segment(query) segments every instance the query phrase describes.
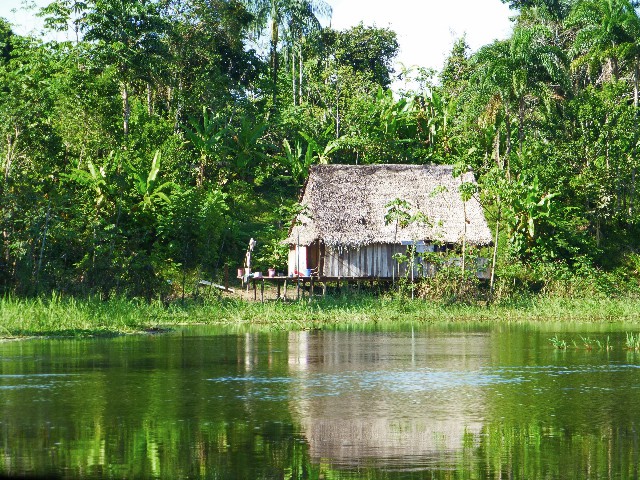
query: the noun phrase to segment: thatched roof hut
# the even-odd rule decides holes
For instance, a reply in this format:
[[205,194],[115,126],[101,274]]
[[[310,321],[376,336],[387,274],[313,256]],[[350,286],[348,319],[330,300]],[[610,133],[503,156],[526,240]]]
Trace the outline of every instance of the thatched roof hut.
[[[301,201],[304,210],[292,227],[288,242],[293,245],[297,244],[307,246],[319,240],[329,247],[356,248],[373,244],[398,244],[405,240],[418,240],[453,244],[461,242],[464,234],[465,210],[459,189],[462,182],[475,182],[472,171],[455,178],[453,174],[453,166],[439,165],[371,165],[361,166],[339,165],[319,165],[312,168]],[[488,245],[493,241],[481,206],[475,197],[466,202],[466,240],[468,244],[480,246]],[[385,224],[386,205],[397,199],[406,200],[411,206],[411,214],[421,212],[428,218],[428,222],[415,222],[403,229],[396,229],[395,223]]]
[[[294,221],[287,241],[290,246],[288,274],[308,276],[312,272],[322,277],[389,278],[402,273],[393,255],[405,252],[409,243],[418,242],[423,251],[434,251],[435,245],[461,244],[464,236],[468,245],[482,246],[491,244],[492,238],[481,206],[475,197],[463,203],[460,191],[461,183],[475,183],[472,171],[454,178],[452,166],[426,165],[374,165],[360,166],[338,165],[318,165],[311,169],[301,202],[303,210]],[[403,228],[393,221],[387,221],[389,203],[396,200],[405,201],[410,215],[422,214],[422,220],[412,222]],[[427,275],[426,263],[421,273]]]

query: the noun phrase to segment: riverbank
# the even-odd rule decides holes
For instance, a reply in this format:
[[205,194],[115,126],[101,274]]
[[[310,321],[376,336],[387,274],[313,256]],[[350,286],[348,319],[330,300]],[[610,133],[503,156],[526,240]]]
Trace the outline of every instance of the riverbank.
[[0,339],[36,336],[103,336],[162,331],[184,325],[256,326],[267,329],[292,330],[334,328],[342,325],[388,323],[495,322],[563,322],[640,324],[640,298],[582,298],[578,299],[535,297],[488,306],[448,305],[394,298],[376,298],[368,296],[355,296],[320,299],[313,302],[269,302],[264,304],[234,299],[216,299],[197,302],[176,303],[166,306],[158,302],[147,303],[142,301],[123,299],[110,300],[65,298],[55,296],[45,299],[20,299],[9,297],[0,300]]

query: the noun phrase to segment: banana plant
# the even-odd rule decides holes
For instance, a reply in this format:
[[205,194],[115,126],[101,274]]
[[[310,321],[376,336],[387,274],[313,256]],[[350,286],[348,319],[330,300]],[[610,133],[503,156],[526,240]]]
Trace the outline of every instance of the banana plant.
[[206,166],[222,155],[225,149],[224,144],[224,138],[228,132],[228,128],[221,125],[221,121],[220,117],[208,112],[207,108],[203,106],[202,113],[202,122],[198,119],[190,118],[189,123],[190,127],[185,128],[185,136],[199,154],[199,161],[197,169],[197,183],[199,187],[204,183],[205,171]]
[[116,186],[108,181],[107,172],[111,167],[115,155],[112,151],[103,166],[97,166],[90,160],[87,161],[87,169],[78,168],[73,170],[66,178],[67,179],[88,187],[93,190],[96,210],[99,210],[105,201],[109,198],[114,196],[116,191]]
[[283,143],[284,153],[285,155],[278,158],[278,159],[289,171],[292,178],[296,184],[301,185],[308,175],[310,166],[314,163],[314,158],[313,149],[311,143],[308,143],[306,150],[304,153],[300,142],[296,142],[295,148],[292,148],[288,140],[284,138]]
[[136,193],[142,197],[137,207],[144,211],[153,208],[157,203],[171,204],[170,197],[164,192],[169,192],[177,186],[171,181],[158,184],[158,175],[160,171],[160,151],[156,151],[152,161],[150,170],[146,176],[130,165],[128,166],[129,174],[133,177],[135,186]]
[[556,207],[551,201],[559,193],[544,191],[539,184],[539,180],[536,174],[532,179],[520,178],[512,184],[508,193],[507,212],[510,225],[510,242],[515,251],[522,252],[531,248],[539,234],[540,227],[545,223],[549,223]]
[[343,137],[329,141],[325,147],[323,148],[311,137],[303,132],[298,132],[308,143],[308,148],[310,147],[313,153],[313,158],[317,160],[317,163],[325,165],[330,163],[330,156],[341,148],[341,141]]
[[261,122],[255,123],[246,117],[242,117],[239,128],[235,130],[231,136],[228,148],[233,160],[233,166],[237,174],[241,174],[249,169],[256,160],[262,160],[267,157],[262,150],[261,143],[268,126],[266,122]]
[[396,101],[391,90],[386,91],[379,87],[374,101],[370,106],[370,113],[372,117],[378,119],[377,125],[378,135],[384,138],[392,138],[398,141],[406,141],[398,138],[409,128],[415,128],[415,123],[414,116],[415,108],[414,104],[403,98]]

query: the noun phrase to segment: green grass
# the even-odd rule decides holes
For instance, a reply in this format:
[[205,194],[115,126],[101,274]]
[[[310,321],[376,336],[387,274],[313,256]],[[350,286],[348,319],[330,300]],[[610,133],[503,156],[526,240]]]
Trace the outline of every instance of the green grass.
[[560,338],[556,335],[555,337],[549,338],[549,340],[554,347],[560,350],[566,350],[567,348],[567,344],[565,340]]
[[348,296],[287,303],[271,301],[264,304],[233,299],[213,298],[164,306],[158,302],[150,303],[125,299],[78,299],[54,295],[48,298],[26,299],[7,297],[0,299],[0,338],[35,336],[103,336],[143,332],[150,329],[167,328],[178,325],[201,324],[228,326],[257,326],[263,328],[293,330],[321,328],[338,328],[351,325],[466,322],[483,323],[537,322],[558,323],[614,323],[640,324],[640,299],[599,299],[529,298],[498,305],[485,306],[447,305],[415,300],[365,296]]
[[[567,350],[571,345],[573,349],[583,349],[587,351],[607,351],[612,350],[612,347],[609,336],[602,340],[597,338],[585,337],[579,334],[580,344],[573,338],[570,345],[566,340],[556,335],[548,339],[553,346],[555,348],[559,350]],[[628,346],[629,333],[627,333],[627,344]]]
[[627,350],[640,351],[640,334],[629,332],[628,334],[627,332],[625,346]]
[[153,305],[127,300],[111,300],[106,302],[98,299],[88,299],[62,298],[56,295],[49,298],[21,299],[13,297],[6,297],[0,300],[0,337],[43,336],[82,336],[99,335],[104,336],[138,332],[158,325],[156,319],[161,319],[167,312],[159,305]]

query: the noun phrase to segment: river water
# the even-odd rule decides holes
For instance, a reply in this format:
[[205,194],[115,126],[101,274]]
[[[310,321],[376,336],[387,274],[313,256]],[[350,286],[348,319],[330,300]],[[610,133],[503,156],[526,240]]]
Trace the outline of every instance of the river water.
[[[208,327],[190,327],[167,334],[90,339],[45,339],[0,343],[0,475],[72,478],[212,478],[280,479],[529,478],[638,478],[640,413],[640,354],[625,349],[625,334],[635,327],[603,326],[504,325],[419,326],[298,332],[231,332]],[[569,348],[559,351],[548,339],[554,336],[567,340]]]

